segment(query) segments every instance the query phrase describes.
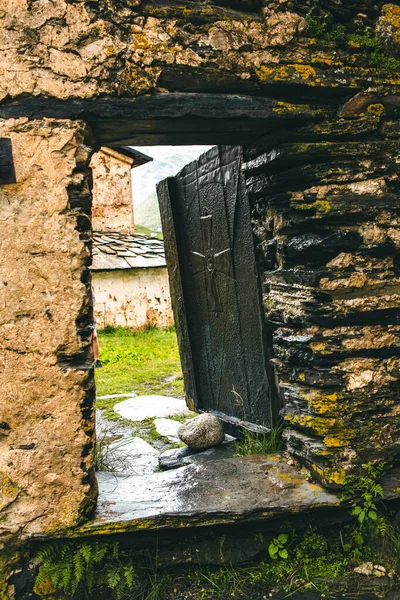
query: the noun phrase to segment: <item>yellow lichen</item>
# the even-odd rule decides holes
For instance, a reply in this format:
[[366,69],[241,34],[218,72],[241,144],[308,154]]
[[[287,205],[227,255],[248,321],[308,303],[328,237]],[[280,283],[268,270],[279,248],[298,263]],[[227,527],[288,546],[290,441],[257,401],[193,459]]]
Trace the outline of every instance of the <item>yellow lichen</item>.
[[41,598],[45,598],[49,600],[53,600],[55,598],[56,590],[50,578],[48,578],[34,586],[34,590],[35,594]]
[[307,80],[311,77],[316,77],[316,72],[314,68],[309,65],[304,65],[296,64],[295,63],[294,68],[298,74],[299,73],[302,78],[303,79]]
[[19,488],[11,479],[8,475],[4,473],[0,473],[0,510],[16,499],[19,493]]
[[279,472],[275,472],[274,475],[276,475],[279,479],[288,484],[295,485],[300,485],[304,483],[304,479],[290,475],[286,473]]
[[347,444],[344,442],[338,438],[332,437],[325,437],[324,439],[324,443],[329,447],[341,447]]
[[260,67],[255,70],[256,74],[258,77],[260,81],[264,81],[270,78],[274,71],[274,69],[264,66],[266,65],[261,65]]
[[337,421],[335,418],[320,418],[305,414],[300,414],[286,413],[283,418],[292,425],[295,425],[311,429],[316,433],[321,436],[330,434]]
[[312,409],[313,410],[321,414],[332,412],[337,408],[338,393],[329,394],[325,395],[322,391],[318,393],[316,393],[309,397],[309,404]]
[[400,6],[393,4],[387,4],[382,7],[382,22],[388,25],[391,30],[391,34],[392,38],[395,43],[400,43]]
[[327,468],[322,468],[316,465],[312,465],[312,470],[319,476],[321,480],[324,485],[330,485],[335,484],[339,486],[344,485],[345,481],[345,473],[343,469],[336,470]]
[[367,111],[370,114],[379,117],[383,114],[385,110],[383,105],[381,104],[372,104],[368,106]]

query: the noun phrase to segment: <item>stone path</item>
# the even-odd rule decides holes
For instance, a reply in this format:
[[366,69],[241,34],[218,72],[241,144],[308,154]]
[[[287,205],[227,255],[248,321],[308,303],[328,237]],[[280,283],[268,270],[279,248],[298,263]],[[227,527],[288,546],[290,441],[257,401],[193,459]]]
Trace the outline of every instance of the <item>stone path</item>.
[[150,395],[148,396],[141,396],[131,397],[124,401],[118,403],[114,406],[114,410],[122,417],[134,421],[141,421],[149,417],[154,417],[167,418],[171,416],[187,416],[189,417],[195,415],[187,407],[184,399],[177,398],[166,396]]
[[[97,473],[99,488],[99,500],[94,520],[78,530],[78,535],[111,531],[131,531],[158,528],[183,527],[219,523],[230,523],[288,516],[311,509],[337,507],[339,503],[337,496],[308,481],[295,465],[289,465],[285,455],[235,457],[235,439],[227,435],[225,442],[219,446],[205,451],[193,451],[186,446],[168,450],[168,442],[176,442],[178,429],[182,420],[193,416],[181,399],[159,396],[129,397],[121,402],[116,395],[115,411],[124,418],[121,422],[107,421],[98,410],[97,431],[106,441],[105,458],[114,465],[113,472],[101,471]],[[162,439],[143,439],[148,433],[149,423]],[[168,417],[180,415],[179,421]]]
[[[105,396],[100,398],[115,399],[114,411],[122,417],[123,421],[110,421],[103,416],[100,410],[96,411],[96,426],[98,445],[101,449],[100,472],[110,472],[127,476],[144,476],[156,473],[161,469],[175,469],[187,464],[222,458],[230,456],[225,445],[203,452],[194,452],[187,448],[169,449],[171,445],[180,443],[177,433],[182,421],[191,418],[197,414],[188,410],[183,399],[157,395],[145,396],[137,396],[132,393],[127,395],[118,394]],[[152,427],[156,431],[157,437],[151,432]],[[168,417],[180,417],[179,421]],[[125,401],[120,401],[120,397],[126,397]],[[230,442],[235,438],[227,436]],[[148,425],[151,418],[153,423]]]
[[[147,529],[188,527],[207,524],[244,522],[281,517],[285,519],[310,510],[337,509],[340,503],[336,494],[326,491],[320,486],[309,482],[299,468],[289,463],[285,455],[235,457],[235,439],[227,435],[225,442],[216,448],[198,452],[191,450],[187,446],[171,449],[166,442],[175,442],[181,421],[192,416],[181,399],[159,396],[138,397],[131,395],[121,402],[119,395],[115,395],[116,404],[114,408],[124,419],[120,422],[107,421],[98,410],[97,426],[98,436],[106,440],[106,448],[116,465],[112,472],[101,471],[97,473],[99,496],[97,510],[93,521],[74,531],[74,535],[98,534],[107,532],[132,531]],[[148,433],[149,422],[162,439],[143,439]],[[180,415],[178,420],[168,417]]]

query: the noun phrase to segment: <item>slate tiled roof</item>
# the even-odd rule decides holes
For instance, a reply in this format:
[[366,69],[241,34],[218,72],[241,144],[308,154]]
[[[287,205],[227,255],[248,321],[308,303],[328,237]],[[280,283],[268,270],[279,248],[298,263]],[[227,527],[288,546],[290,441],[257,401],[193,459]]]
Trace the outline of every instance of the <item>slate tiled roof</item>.
[[93,259],[92,270],[96,271],[105,270],[162,267],[166,266],[163,241],[159,239],[137,234],[133,235],[116,232],[101,232],[95,231],[93,234]]

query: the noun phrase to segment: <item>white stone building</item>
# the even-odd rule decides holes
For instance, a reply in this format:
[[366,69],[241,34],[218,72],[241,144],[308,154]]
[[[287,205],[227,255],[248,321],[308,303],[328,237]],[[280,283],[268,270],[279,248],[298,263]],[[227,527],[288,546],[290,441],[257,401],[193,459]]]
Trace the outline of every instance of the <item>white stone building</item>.
[[130,148],[125,147],[113,149],[103,148],[94,155],[91,164],[93,175],[93,250],[92,281],[95,297],[95,313],[98,329],[110,325],[120,325],[135,329],[149,325],[167,327],[173,324],[173,316],[169,291],[169,285],[162,240],[144,235],[135,234],[131,179],[131,169],[147,162],[152,159]]

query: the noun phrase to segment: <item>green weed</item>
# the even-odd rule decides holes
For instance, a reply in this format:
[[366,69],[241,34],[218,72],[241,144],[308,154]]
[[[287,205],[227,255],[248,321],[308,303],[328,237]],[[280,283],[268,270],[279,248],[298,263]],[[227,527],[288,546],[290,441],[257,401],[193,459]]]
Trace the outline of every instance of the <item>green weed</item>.
[[271,541],[268,547],[268,551],[271,559],[276,560],[279,558],[286,560],[288,557],[288,552],[285,546],[288,540],[288,534],[280,534]]
[[323,39],[327,41],[334,42],[339,47],[347,48],[351,47],[353,51],[357,47],[362,51],[364,51],[368,62],[368,66],[382,70],[391,73],[397,74],[400,70],[400,60],[394,57],[389,55],[375,31],[371,28],[366,27],[364,32],[360,34],[353,31],[351,25],[335,24],[326,20],[308,15],[306,19],[311,32],[316,38]]
[[243,432],[243,435],[236,444],[235,449],[235,456],[243,456],[263,454],[271,454],[282,451],[285,446],[282,436],[284,426],[280,425],[271,429],[269,433],[258,434],[247,430]]
[[67,598],[72,599],[103,597],[104,592],[108,592],[115,600],[127,598],[137,585],[138,580],[134,566],[127,556],[119,553],[119,547],[117,543],[110,543],[96,540],[92,541],[68,542],[68,541],[48,543],[40,551],[37,558],[41,564],[35,584],[35,592],[42,597],[44,590],[62,593]]
[[[346,577],[354,578],[354,567],[367,561],[384,566],[388,572],[395,572],[399,562],[400,535],[390,514],[386,534],[380,538],[386,541],[380,546],[376,544],[377,537],[370,538],[367,530],[362,546],[355,544],[354,535],[359,529],[357,521],[325,530],[311,527],[301,532],[281,533],[272,538],[270,533],[254,532],[254,539],[258,540],[263,548],[259,560],[245,565],[232,565],[224,561],[228,541],[225,535],[219,537],[219,558],[224,564],[218,568],[192,564],[170,569],[160,567],[158,550],[142,552],[135,550],[120,549],[117,543],[100,540],[73,540],[52,542],[45,545],[39,553],[38,559],[41,563],[35,587],[39,597],[51,596],[67,598],[71,600],[87,599],[110,600],[170,600],[187,597],[197,600],[225,600],[232,597],[243,599],[267,596],[277,590],[284,591],[284,597],[288,598],[297,591],[317,591],[324,594],[346,590]],[[274,558],[280,551],[286,550],[278,560]],[[271,545],[277,546],[278,551],[271,552]]]
[[94,454],[94,467],[96,471],[116,472],[115,473],[127,471],[130,469],[131,452],[125,451],[125,447],[129,444],[131,438],[124,438],[120,440],[112,440],[107,432],[106,432],[96,438],[96,442]]

